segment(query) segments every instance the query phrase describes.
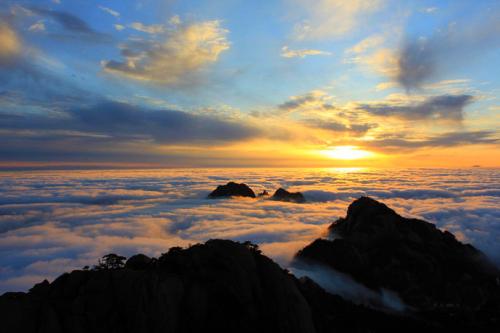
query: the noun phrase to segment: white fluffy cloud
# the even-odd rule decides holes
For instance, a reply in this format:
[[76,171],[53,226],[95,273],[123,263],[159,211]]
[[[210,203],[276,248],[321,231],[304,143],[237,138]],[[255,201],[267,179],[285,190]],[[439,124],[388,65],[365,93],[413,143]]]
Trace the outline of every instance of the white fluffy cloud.
[[131,27],[137,30],[156,35],[166,31],[161,40],[155,39],[133,39],[121,45],[122,61],[113,60],[101,62],[105,71],[132,79],[162,84],[178,84],[187,77],[200,71],[208,65],[217,61],[221,53],[229,49],[230,44],[227,38],[228,30],[222,28],[220,21],[214,20],[187,25],[175,24],[173,29],[166,29],[161,25],[147,26],[140,23],[134,23]]
[[323,55],[331,55],[331,53],[329,52],[313,49],[304,49],[292,50],[287,47],[289,46],[284,46],[281,51],[281,56],[287,58],[296,58],[294,57],[305,58],[306,56]]

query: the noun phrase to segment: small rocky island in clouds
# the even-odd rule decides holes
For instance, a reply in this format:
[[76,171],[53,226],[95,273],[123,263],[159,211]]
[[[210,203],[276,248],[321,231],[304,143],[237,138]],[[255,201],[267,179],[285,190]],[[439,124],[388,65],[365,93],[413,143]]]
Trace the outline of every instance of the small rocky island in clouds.
[[[346,217],[332,223],[325,238],[315,240],[296,254],[291,266],[318,277],[318,268],[323,282],[329,279],[328,271],[340,272],[350,277],[368,291],[383,297],[388,290],[405,305],[400,310],[340,297],[341,290],[324,289],[323,285],[306,276],[298,278],[261,253],[257,245],[248,242],[240,243],[229,240],[212,240],[186,248],[173,247],[156,259],[140,254],[127,259],[115,254],[106,255],[95,267],[63,274],[51,283],[45,281],[35,285],[28,293],[16,292],[6,293],[0,297],[0,312],[2,316],[2,332],[273,332],[443,332],[447,331],[494,332],[500,327],[500,272],[481,252],[470,245],[459,243],[451,233],[439,230],[432,223],[402,217],[384,204],[363,196],[349,206]],[[213,191],[210,197],[241,195],[255,198],[255,193],[245,184],[230,183]]]
[[[264,190],[256,196],[254,191],[247,185],[243,183],[239,184],[234,182],[229,182],[225,185],[220,185],[208,195],[208,198],[213,198],[244,197],[254,198],[259,197],[263,197],[265,198],[269,196],[268,190]],[[270,198],[270,199],[280,201],[302,203],[306,201],[304,195],[300,192],[290,192],[282,188],[278,188]]]

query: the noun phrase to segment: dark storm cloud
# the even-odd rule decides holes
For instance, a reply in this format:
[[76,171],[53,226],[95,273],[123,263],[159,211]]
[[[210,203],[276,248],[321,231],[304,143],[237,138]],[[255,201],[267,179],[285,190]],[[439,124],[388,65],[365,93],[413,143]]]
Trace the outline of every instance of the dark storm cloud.
[[358,109],[380,116],[394,116],[410,120],[431,119],[437,119],[457,121],[461,121],[463,117],[464,108],[474,100],[474,97],[470,95],[442,95],[429,97],[422,101],[405,104],[390,102],[385,102],[373,104],[358,104]]
[[402,137],[380,138],[367,142],[368,145],[384,149],[391,149],[389,148],[398,149],[412,148],[435,147],[450,147],[463,145],[486,144],[500,144],[500,138],[497,137],[495,132],[489,131],[470,131],[468,132],[452,132],[417,140],[413,140]]
[[467,21],[455,22],[444,28],[439,30],[429,37],[414,36],[406,38],[401,47],[398,54],[398,71],[396,77],[397,82],[408,91],[420,88],[422,84],[433,80],[446,73],[461,67],[468,66],[474,59],[500,47],[500,24],[498,18],[498,6],[491,11],[492,16]]

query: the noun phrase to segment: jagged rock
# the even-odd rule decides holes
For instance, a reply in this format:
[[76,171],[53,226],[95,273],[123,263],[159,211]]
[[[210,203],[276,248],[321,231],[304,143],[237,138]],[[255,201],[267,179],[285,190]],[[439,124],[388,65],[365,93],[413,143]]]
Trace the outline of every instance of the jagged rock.
[[302,203],[306,201],[302,193],[300,192],[289,192],[283,188],[279,188],[273,195],[271,199],[280,201],[293,202]]
[[258,194],[258,197],[269,196],[269,192],[266,190],[264,190]]
[[367,197],[363,197],[354,201],[349,207],[345,218],[340,218],[329,227],[330,239],[318,239],[297,253],[294,264],[299,266],[304,263],[322,264],[350,275],[358,281],[373,289],[385,288],[396,291],[404,302],[421,311],[442,312],[444,316],[461,313],[469,316],[469,323],[476,320],[482,324],[500,323],[500,287],[495,283],[500,274],[481,252],[470,245],[459,243],[451,233],[437,229],[435,225],[421,220],[404,218],[382,203]]
[[216,198],[236,196],[256,198],[254,191],[247,185],[243,183],[239,184],[234,182],[229,182],[225,185],[220,185],[213,191],[207,196],[210,198]]

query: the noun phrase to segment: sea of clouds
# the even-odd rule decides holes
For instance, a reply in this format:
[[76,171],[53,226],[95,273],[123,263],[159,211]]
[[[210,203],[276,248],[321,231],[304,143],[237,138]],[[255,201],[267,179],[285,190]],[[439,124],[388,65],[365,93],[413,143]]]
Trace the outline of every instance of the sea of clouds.
[[[500,265],[500,169],[475,169],[396,169],[388,170],[366,169],[212,169],[49,171],[0,172],[0,292],[25,290],[44,279],[52,279],[63,272],[95,264],[102,255],[113,252],[128,256],[139,252],[157,256],[174,246],[185,246],[213,238],[224,238],[258,243],[263,252],[285,267],[296,251],[318,237],[322,237],[328,225],[339,217],[344,216],[349,203],[357,197],[368,195],[384,202],[404,216],[423,218],[453,233],[462,241],[471,243],[488,254],[493,261]],[[287,203],[263,199],[238,198],[218,200],[206,199],[207,194],[217,186],[232,180],[247,183],[256,193],[266,189],[271,193],[280,187],[303,192],[308,202],[304,204]]]

